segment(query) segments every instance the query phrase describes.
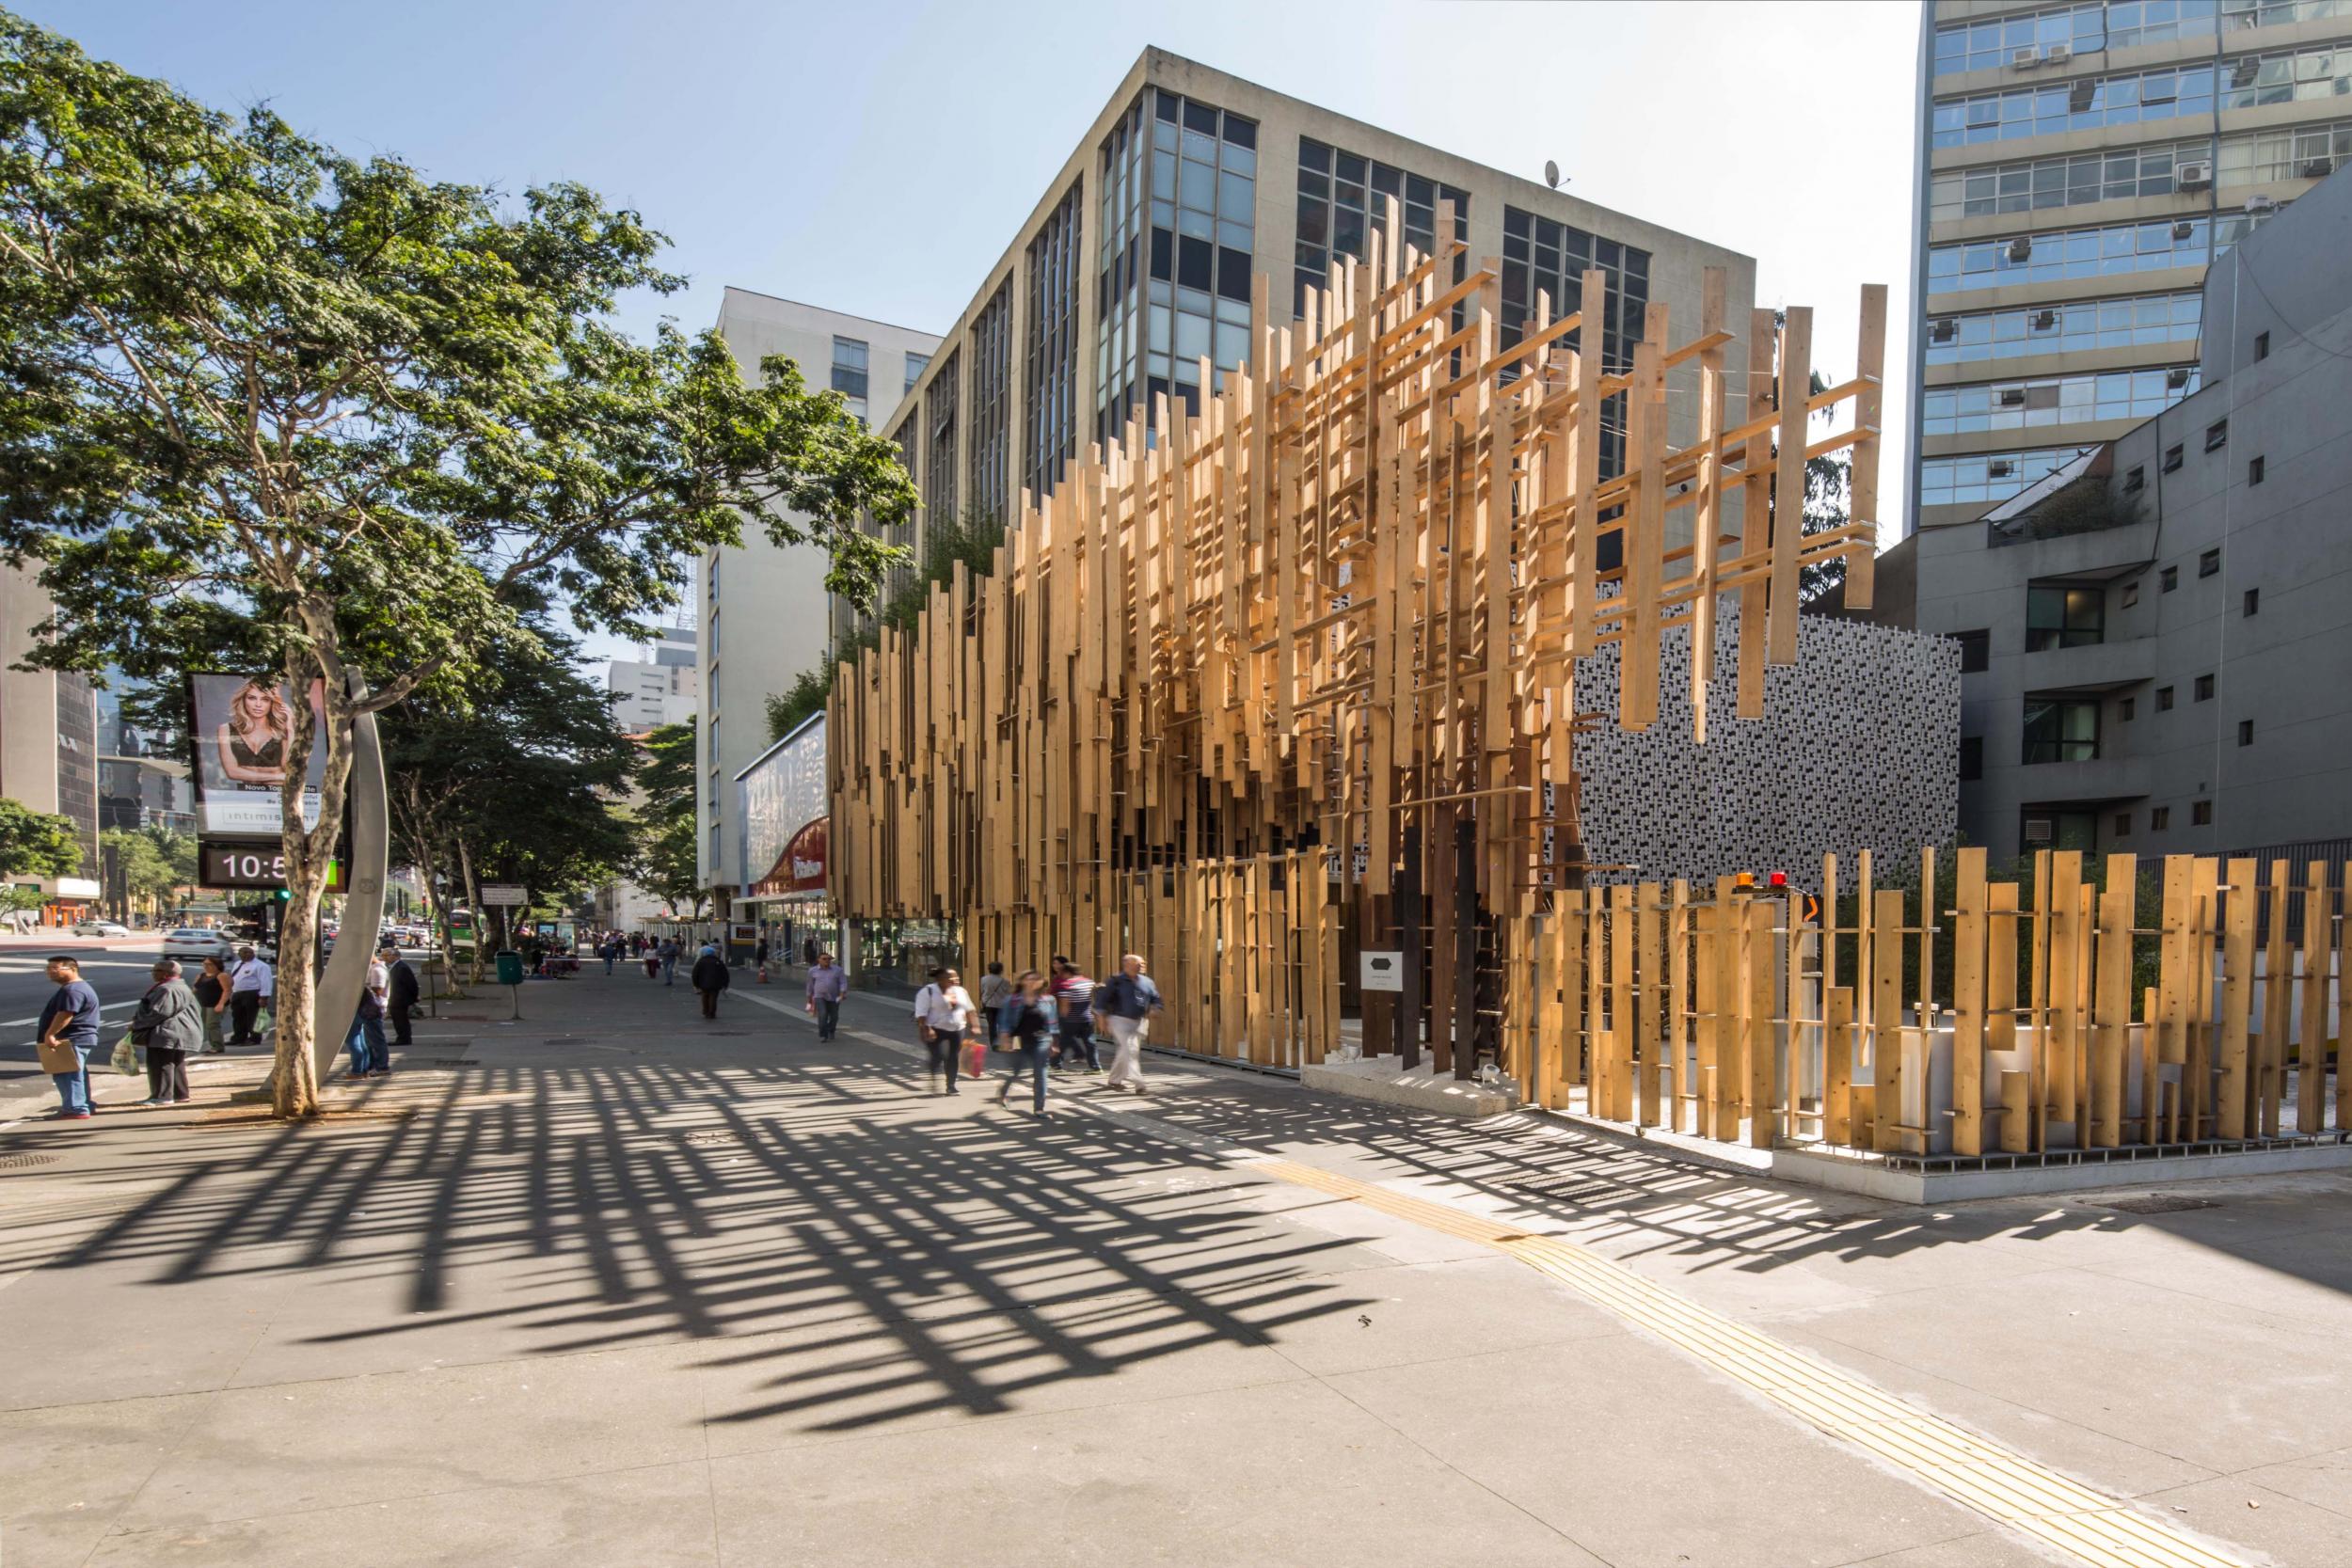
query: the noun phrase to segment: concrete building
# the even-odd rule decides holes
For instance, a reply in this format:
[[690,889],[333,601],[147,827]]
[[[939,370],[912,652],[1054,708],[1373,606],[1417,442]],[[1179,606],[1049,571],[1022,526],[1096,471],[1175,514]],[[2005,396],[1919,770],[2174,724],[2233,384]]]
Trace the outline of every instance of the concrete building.
[[[801,673],[818,667],[832,642],[826,554],[816,546],[779,546],[747,520],[742,546],[707,552],[698,570],[698,621],[693,661],[701,675],[697,823],[701,884],[713,891],[722,918],[728,901],[746,882],[735,778],[771,745],[766,710],[767,698],[785,692]],[[779,354],[794,360],[810,387],[839,391],[858,417],[893,405],[921,373],[939,340],[929,334],[731,287],[723,297],[718,326],[748,379],[758,376],[761,359]]]
[[185,737],[175,731],[148,727],[126,716],[123,702],[148,686],[110,669],[103,687],[94,691],[98,757],[98,810],[100,830],[158,828],[190,834],[197,830]]
[[[1605,270],[1612,289],[1601,345],[1607,370],[1625,370],[1647,304],[1666,304],[1684,337],[1696,332],[1703,268],[1727,269],[1727,320],[1741,336],[1725,356],[1735,414],[1745,384],[1744,327],[1755,297],[1753,259],[1416,142],[1154,48],[1139,56],[987,271],[923,373],[884,420],[923,496],[921,514],[892,542],[917,545],[929,519],[983,512],[1014,516],[1022,494],[1047,494],[1064,464],[1135,420],[1151,428],[1159,398],[1197,410],[1203,359],[1217,372],[1246,361],[1256,327],[1287,327],[1349,257],[1362,259],[1393,195],[1407,243],[1432,249],[1439,203],[1450,199],[1469,257],[1497,259],[1504,344],[1514,343],[1547,293],[1556,313],[1574,307],[1585,267]],[[1672,438],[1695,435],[1696,367],[1681,367],[1671,379]],[[1270,275],[1269,322],[1253,319],[1251,273]]]
[[2201,281],[2216,258],[2352,154],[2352,0],[2089,0],[2055,5],[2026,0],[1924,0],[1919,69],[1914,267],[1920,318],[1914,335],[1911,514],[1920,529],[1970,520],[2199,388]]
[[612,659],[608,669],[608,691],[615,698],[612,708],[615,723],[626,733],[642,734],[663,725],[686,722],[695,715],[701,691],[697,662],[698,636],[693,615],[689,613],[685,625],[660,628],[648,659]]
[[[31,571],[0,567],[0,795],[37,812],[71,818],[84,849],[82,876],[39,879],[53,898],[48,911],[56,918],[72,917],[98,896],[99,758],[97,711],[92,687],[85,676],[16,668],[33,646],[33,630],[52,614],[52,603]],[[28,884],[37,879],[19,876],[11,879]]]
[[2044,846],[2150,854],[2276,849],[2292,861],[2352,855],[2352,176],[2340,171],[2235,245],[2202,282],[2200,389],[2171,408],[2081,455],[1974,522],[1924,529],[1883,557],[1876,618],[1958,639],[1962,649],[1961,831],[2000,859]]

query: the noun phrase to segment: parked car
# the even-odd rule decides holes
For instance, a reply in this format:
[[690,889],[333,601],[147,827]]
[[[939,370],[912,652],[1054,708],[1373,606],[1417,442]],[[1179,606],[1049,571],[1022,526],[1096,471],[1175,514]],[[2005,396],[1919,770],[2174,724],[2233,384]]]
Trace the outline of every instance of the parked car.
[[191,927],[182,927],[166,932],[162,945],[162,956],[172,958],[199,960],[208,957],[219,958],[224,963],[234,961],[237,946],[227,934],[218,930]]
[[76,923],[71,927],[74,936],[108,937],[126,937],[132,934],[128,927],[119,923],[101,919],[87,919]]

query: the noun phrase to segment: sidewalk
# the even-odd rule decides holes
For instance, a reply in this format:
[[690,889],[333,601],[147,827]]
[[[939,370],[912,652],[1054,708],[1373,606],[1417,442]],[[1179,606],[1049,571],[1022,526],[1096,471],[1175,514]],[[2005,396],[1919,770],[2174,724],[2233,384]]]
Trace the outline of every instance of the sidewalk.
[[1709,1360],[1676,1325],[1723,1323],[1802,1362],[1839,1399],[1867,1385],[1924,1433],[1941,1417],[2242,1563],[2352,1564],[2352,1408],[2341,1398],[2352,1317],[2352,1185],[2339,1180],[2202,1182],[2164,1192],[2204,1206],[2136,1213],[2116,1195],[1906,1211],[1690,1168],[1605,1138],[1514,1121],[1464,1126],[1317,1097],[1283,1082],[1153,1059],[1144,1100],[1058,1080],[1053,1118],[926,1093],[900,1003],[852,995],[842,1039],[818,1046],[793,985],[738,980],[714,1022],[698,1019],[691,991],[597,969],[524,987],[519,1024],[491,990],[419,1033],[389,1081],[329,1089],[330,1117],[290,1130],[227,1098],[259,1059],[207,1073],[194,1107],[0,1131],[0,1329],[18,1349],[0,1392],[0,1516],[9,1564],[366,1564],[1290,1562],[2024,1565],[2052,1559],[1920,1471],[1791,1414],[1788,1397]]

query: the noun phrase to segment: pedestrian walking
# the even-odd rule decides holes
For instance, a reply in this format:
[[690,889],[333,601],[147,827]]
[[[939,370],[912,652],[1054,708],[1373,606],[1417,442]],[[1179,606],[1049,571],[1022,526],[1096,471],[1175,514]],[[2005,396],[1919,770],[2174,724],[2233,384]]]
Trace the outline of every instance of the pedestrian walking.
[[763,970],[767,967],[771,953],[771,942],[767,936],[762,935],[756,943],[755,952],[755,959],[757,967]]
[[199,1008],[205,1053],[225,1053],[223,1021],[230,1001],[226,968],[217,957],[207,957],[202,960],[199,974],[190,987]]
[[680,955],[681,944],[674,938],[665,938],[660,947],[660,965],[664,985],[674,986],[675,970]]
[[385,1027],[389,977],[387,966],[378,958],[370,961],[346,1042],[351,1058],[351,1078],[355,1080],[389,1075],[390,1070]]
[[1165,1008],[1161,995],[1147,974],[1144,958],[1130,953],[1121,959],[1121,974],[1095,989],[1091,1000],[1093,1009],[1104,1016],[1115,1045],[1114,1058],[1105,1082],[1108,1088],[1126,1088],[1140,1095],[1146,1091],[1139,1053],[1147,1037],[1151,1015]]
[[960,1049],[965,1037],[973,1032],[975,1006],[969,994],[960,983],[960,974],[952,968],[944,967],[931,971],[931,980],[916,995],[914,1010],[918,1034],[929,1053],[930,1083],[934,1092],[956,1093]]
[[602,958],[605,967],[605,973],[609,975],[612,974],[620,951],[617,939],[607,939],[597,949],[598,955]]
[[389,991],[387,997],[393,1047],[406,1048],[412,1045],[412,1013],[421,994],[420,979],[414,967],[402,956],[394,943],[387,940],[381,946],[379,955],[388,968]]
[[150,1095],[145,1103],[150,1107],[186,1102],[191,1099],[185,1067],[186,1055],[202,1049],[203,1036],[197,996],[182,976],[182,967],[176,960],[164,958],[151,966],[153,984],[142,998],[129,1023],[130,1039],[145,1052]]
[[94,989],[81,978],[78,959],[67,954],[49,958],[46,974],[57,987],[40,1016],[37,1048],[44,1069],[52,1075],[61,1099],[56,1119],[87,1119],[93,1113],[87,1068],[88,1053],[97,1047],[101,1007]]
[[1056,1006],[1057,1042],[1055,1049],[1056,1066],[1082,1062],[1089,1072],[1101,1072],[1094,1038],[1094,1021],[1090,1000],[1096,985],[1074,962],[1062,960],[1050,989]]
[[1000,1047],[1000,1014],[1016,989],[1004,974],[1004,963],[1000,960],[990,962],[979,985],[979,1004],[991,1053],[1009,1046]]
[[274,990],[274,976],[268,963],[258,957],[253,947],[247,944],[238,949],[238,962],[230,970],[230,1015],[234,1029],[230,1044],[246,1045],[260,1043],[254,1027],[259,1012],[269,1001]]
[[1048,1042],[1057,1029],[1056,1010],[1044,979],[1035,970],[1025,972],[1009,989],[1005,1008],[1017,1053],[1013,1066],[1000,1086],[996,1103],[1003,1105],[1025,1070],[1031,1074],[1033,1083],[1033,1115],[1045,1117],[1051,1053]]
[[805,989],[806,1004],[818,1023],[818,1037],[821,1042],[833,1039],[837,1029],[840,1004],[847,990],[847,976],[830,951],[820,951],[808,973]]
[[705,943],[690,973],[690,981],[700,995],[701,1016],[706,1019],[716,1019],[719,994],[729,987],[731,978],[727,965],[714,945]]
[[813,935],[803,940],[804,961],[814,964],[820,951],[818,944]]

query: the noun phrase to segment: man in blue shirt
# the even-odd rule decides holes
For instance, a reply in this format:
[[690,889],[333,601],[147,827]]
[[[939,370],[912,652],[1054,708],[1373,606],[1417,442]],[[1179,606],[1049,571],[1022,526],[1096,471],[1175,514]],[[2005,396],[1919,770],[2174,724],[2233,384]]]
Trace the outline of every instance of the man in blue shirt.
[[1114,1089],[1125,1087],[1138,1094],[1145,1093],[1140,1056],[1151,1015],[1165,1007],[1159,991],[1145,973],[1145,962],[1139,955],[1129,954],[1122,958],[1120,974],[1094,989],[1090,999],[1093,1009],[1104,1016],[1117,1050],[1104,1086]]
[[48,959],[47,974],[58,987],[40,1017],[39,1048],[44,1066],[49,1068],[61,1098],[57,1119],[87,1119],[93,1114],[86,1062],[90,1052],[97,1048],[101,1006],[94,990],[80,977],[78,958],[62,955]]

